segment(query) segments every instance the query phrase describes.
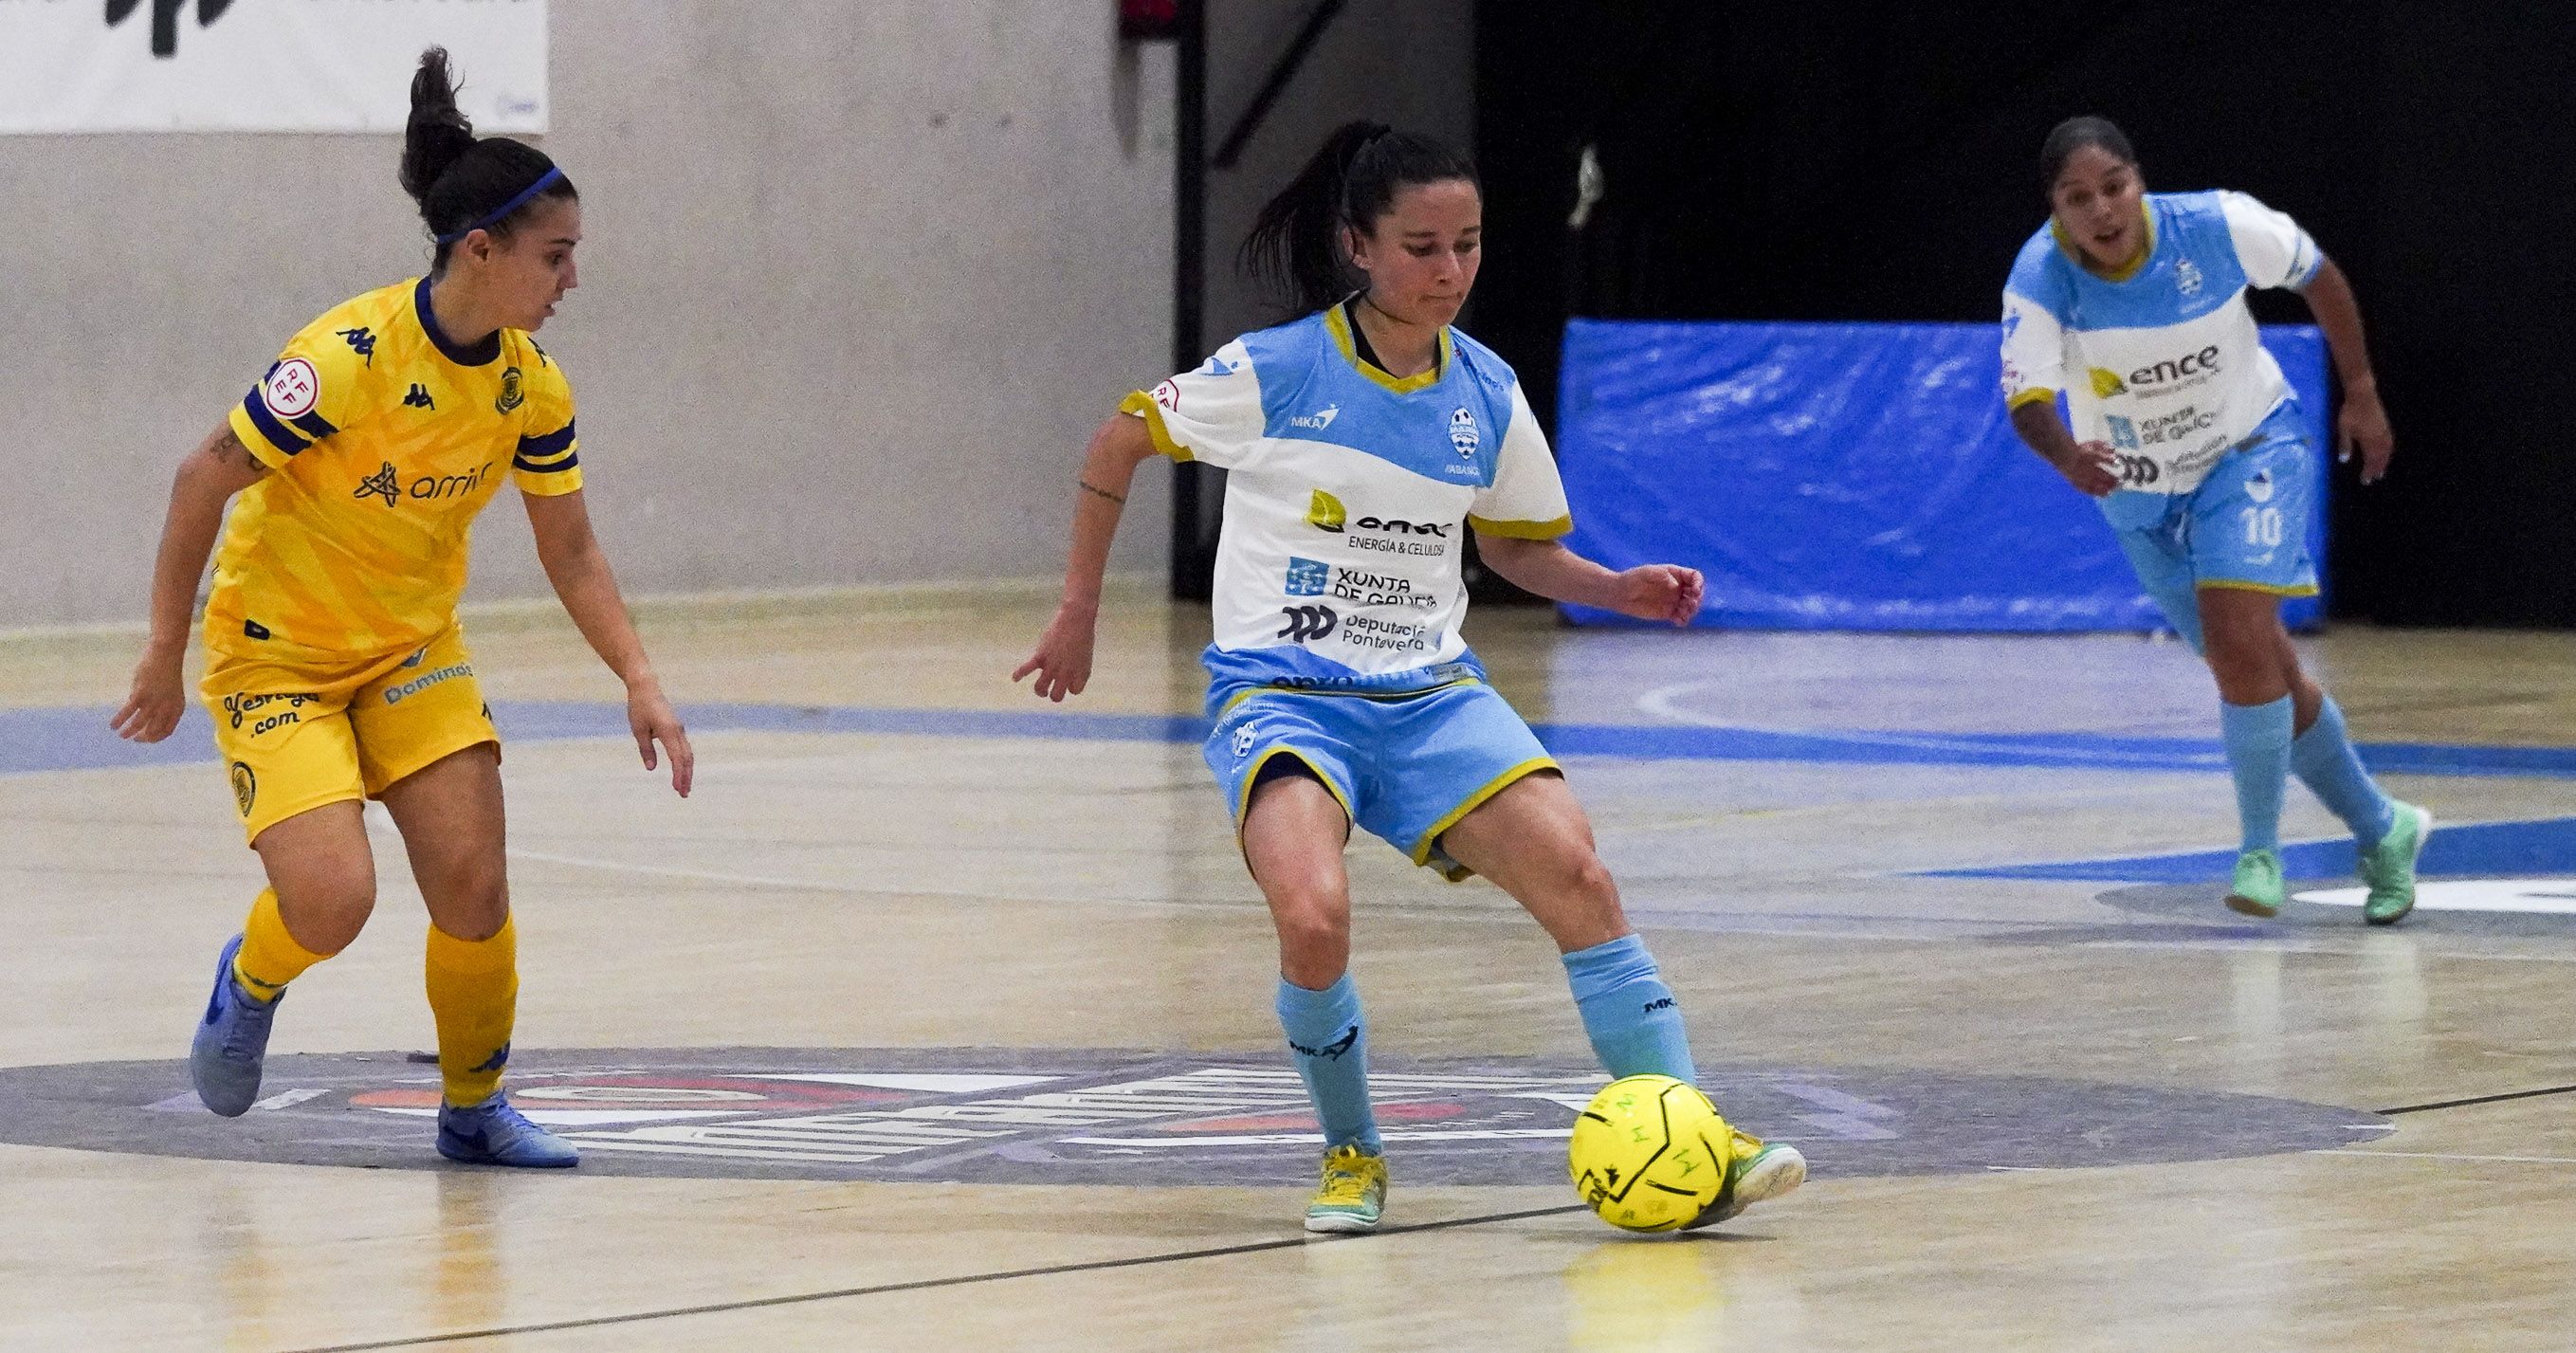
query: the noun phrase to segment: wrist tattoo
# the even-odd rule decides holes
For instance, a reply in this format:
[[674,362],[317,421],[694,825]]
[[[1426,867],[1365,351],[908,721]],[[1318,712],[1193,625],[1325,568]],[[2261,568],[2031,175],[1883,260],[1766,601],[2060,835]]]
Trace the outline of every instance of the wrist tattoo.
[[1084,480],[1078,482],[1080,489],[1115,503],[1123,505],[1127,500],[1124,496],[1099,487]]

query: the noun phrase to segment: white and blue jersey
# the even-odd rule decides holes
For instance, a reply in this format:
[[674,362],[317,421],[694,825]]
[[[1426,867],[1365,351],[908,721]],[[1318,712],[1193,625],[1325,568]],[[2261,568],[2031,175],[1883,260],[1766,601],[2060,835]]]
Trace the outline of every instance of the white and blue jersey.
[[1230,342],[1202,367],[1127,397],[1121,408],[1146,420],[1156,449],[1176,459],[1203,461],[1229,470],[1213,593],[1214,641],[1205,652],[1214,728],[1202,752],[1240,825],[1266,765],[1288,756],[1329,788],[1354,823],[1454,880],[1468,871],[1441,848],[1442,833],[1522,777],[1556,767],[1527,726],[1491,688],[1459,629],[1466,608],[1461,559],[1466,532],[1545,540],[1572,527],[1556,466],[1511,368],[1485,347],[1448,328],[1433,370],[1401,380],[1363,360],[1345,309],[1338,307]]
[[2147,253],[2130,271],[2108,278],[2086,270],[2051,222],[2021,248],[2003,296],[2003,393],[2012,408],[2065,393],[2077,440],[2107,442],[2119,453],[2123,492],[2185,494],[2197,487],[2228,450],[2246,442],[2292,391],[2264,346],[2244,296],[2249,287],[2303,288],[2323,259],[2312,239],[2290,218],[2239,192],[2146,195]]
[[1554,461],[1512,369],[1485,346],[1445,328],[1435,369],[1400,380],[1361,360],[1342,307],[1229,342],[1203,366],[1128,397],[1121,408],[1146,419],[1159,452],[1229,470],[1214,581],[1214,641],[1206,651],[1212,715],[1245,691],[1267,688],[1383,695],[1425,690],[1482,674],[1459,629],[1466,608],[1461,560],[1465,531],[1544,540],[1565,534],[1572,526]]
[[2315,243],[2292,219],[2239,192],[2146,195],[2146,256],[2119,276],[2099,276],[2082,266],[2051,223],[2032,236],[2018,256],[2004,295],[2002,372],[2005,398],[2013,408],[2065,394],[2077,439],[2107,443],[2117,452],[2120,487],[2100,501],[2143,585],[2180,634],[2200,644],[2195,592],[2206,587],[2239,588],[2290,596],[2315,594],[2318,579],[2305,542],[2321,474],[2289,386],[2260,337],[2244,296],[2249,287],[2304,287],[2324,260]]

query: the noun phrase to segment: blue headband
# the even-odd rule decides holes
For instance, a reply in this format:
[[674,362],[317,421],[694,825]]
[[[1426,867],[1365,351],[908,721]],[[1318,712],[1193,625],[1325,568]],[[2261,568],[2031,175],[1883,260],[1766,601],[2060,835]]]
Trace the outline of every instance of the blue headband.
[[443,246],[458,242],[477,229],[486,229],[506,219],[551,185],[563,179],[563,174],[559,167],[550,167],[546,173],[525,189],[498,208],[479,219],[453,232],[436,236],[434,242]]

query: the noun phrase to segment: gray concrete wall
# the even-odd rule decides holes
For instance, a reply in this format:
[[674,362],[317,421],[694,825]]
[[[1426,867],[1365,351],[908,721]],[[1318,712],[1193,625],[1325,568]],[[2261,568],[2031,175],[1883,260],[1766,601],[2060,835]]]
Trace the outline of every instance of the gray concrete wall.
[[[630,592],[773,588],[1048,575],[1060,568],[1071,481],[1087,434],[1124,390],[1158,379],[1169,361],[1172,51],[1121,46],[1110,5],[1030,0],[552,0],[553,130],[542,142],[584,191],[583,284],[542,336],[575,382],[593,515]],[[301,324],[345,297],[421,270],[427,257],[412,205],[394,182],[398,141],[385,136],[0,136],[0,391],[0,627],[140,620],[171,465],[217,422]],[[544,593],[517,508],[503,503],[482,522],[473,596]],[[1118,567],[1159,571],[1167,532],[1163,476],[1146,475],[1123,534]]]

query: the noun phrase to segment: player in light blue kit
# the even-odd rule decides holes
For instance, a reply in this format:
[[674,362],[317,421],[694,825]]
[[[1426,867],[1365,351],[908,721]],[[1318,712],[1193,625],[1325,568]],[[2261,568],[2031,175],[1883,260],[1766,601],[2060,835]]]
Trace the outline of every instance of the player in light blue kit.
[[[2294,221],[2239,192],[2147,194],[2130,143],[2108,120],[2081,116],[2053,129],[2041,156],[2053,218],[2022,247],[2004,293],[2003,388],[2017,433],[2080,490],[2097,498],[2151,598],[2214,672],[2244,838],[2226,904],[2237,911],[2270,918],[2284,900],[2277,826],[2287,778],[2292,772],[2354,831],[2370,924],[2394,924],[2414,906],[2416,862],[2433,825],[2429,812],[2388,797],[2361,766],[2336,703],[2304,673],[2279,615],[2279,598],[2317,592],[2315,566],[2304,547],[2317,496],[2313,454],[2288,385],[2260,340],[2244,294],[2255,286],[2299,291],[2323,330],[2344,391],[2337,433],[2344,459],[2359,450],[2365,485],[2384,476],[2393,448],[2349,282]],[[2086,440],[2079,442],[2055,407],[2061,392]]]
[[[1473,166],[1455,150],[1372,123],[1344,126],[1262,214],[1243,256],[1311,314],[1228,343],[1201,367],[1129,396],[1093,438],[1081,480],[1063,603],[1020,676],[1053,701],[1082,690],[1092,669],[1097,605],[1110,544],[1135,467],[1156,453],[1229,469],[1215,577],[1206,759],[1234,810],[1242,852],[1272,911],[1282,954],[1276,1009],[1325,1133],[1323,1180],[1304,1221],[1312,1232],[1369,1231],[1381,1219],[1387,1174],[1366,1088],[1366,1028],[1349,974],[1349,889],[1343,854],[1353,823],[1454,880],[1482,873],[1526,907],[1558,945],[1591,1044],[1614,1077],[1654,1072],[1696,1082],[1684,1024],[1654,961],[1629,925],[1581,808],[1532,732],[1492,689],[1460,633],[1466,531],[1495,572],[1538,594],[1680,625],[1698,610],[1703,582],[1691,569],[1653,564],[1613,573],[1557,543],[1572,525],[1553,459],[1510,367],[1451,326],[1480,266],[1481,196]],[[1694,1226],[1723,1219],[1802,1183],[1806,1164],[1792,1148],[1736,1136],[1725,1190]]]

